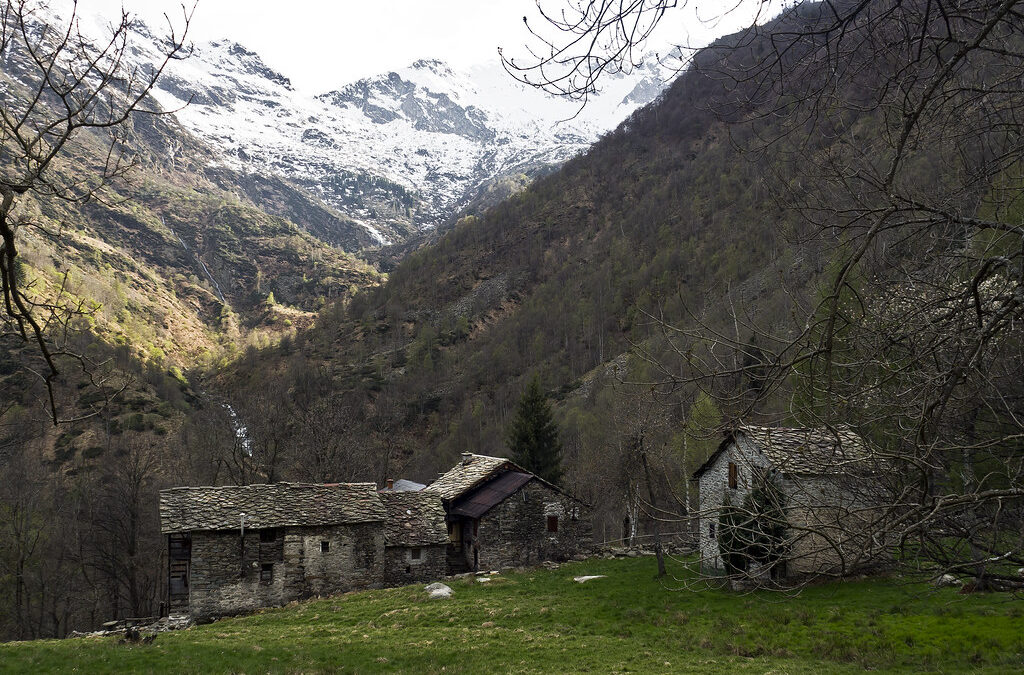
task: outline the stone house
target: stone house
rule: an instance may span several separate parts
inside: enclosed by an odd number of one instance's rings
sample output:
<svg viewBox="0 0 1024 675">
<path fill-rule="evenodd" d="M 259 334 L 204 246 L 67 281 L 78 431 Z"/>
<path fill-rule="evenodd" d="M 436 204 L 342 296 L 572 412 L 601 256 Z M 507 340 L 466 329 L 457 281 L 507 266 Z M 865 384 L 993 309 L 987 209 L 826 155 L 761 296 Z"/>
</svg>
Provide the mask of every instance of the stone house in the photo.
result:
<svg viewBox="0 0 1024 675">
<path fill-rule="evenodd" d="M 549 560 L 564 560 L 592 549 L 593 539 L 590 507 L 552 484 L 523 469 L 507 459 L 464 453 L 460 462 L 427 487 L 425 491 L 439 494 L 445 507 L 448 538 L 448 568 L 450 573 L 530 565 Z"/>
<path fill-rule="evenodd" d="M 401 491 L 391 491 L 381 490 L 380 495 L 386 514 L 384 529 L 385 542 L 383 580 L 386 585 L 402 585 L 416 582 L 436 580 L 447 573 L 446 551 L 448 539 L 445 521 L 445 514 L 441 501 L 436 493 L 411 490 Z"/>
<path fill-rule="evenodd" d="M 253 610 L 260 607 L 281 605 L 295 599 L 381 585 L 385 577 L 386 509 L 373 483 L 323 485 L 279 483 L 241 486 L 173 488 L 160 492 L 161 531 L 168 539 L 168 606 L 171 613 L 187 613 L 200 619 Z"/>
<path fill-rule="evenodd" d="M 693 475 L 699 486 L 699 542 L 702 571 L 711 575 L 735 574 L 753 580 L 796 578 L 824 574 L 846 574 L 876 565 L 883 560 L 882 547 L 876 538 L 882 516 L 885 492 L 876 460 L 860 436 L 847 428 L 821 429 L 742 426 L 728 433 L 718 448 Z M 762 519 L 778 523 L 777 556 L 764 556 L 764 562 L 753 556 L 730 558 L 732 569 L 728 569 L 721 550 L 724 538 L 734 535 L 721 530 L 730 523 L 721 516 L 734 506 L 754 518 L 744 532 L 768 530 Z M 773 516 L 763 516 L 748 498 L 756 488 L 772 496 L 770 503 L 779 505 Z"/>
</svg>

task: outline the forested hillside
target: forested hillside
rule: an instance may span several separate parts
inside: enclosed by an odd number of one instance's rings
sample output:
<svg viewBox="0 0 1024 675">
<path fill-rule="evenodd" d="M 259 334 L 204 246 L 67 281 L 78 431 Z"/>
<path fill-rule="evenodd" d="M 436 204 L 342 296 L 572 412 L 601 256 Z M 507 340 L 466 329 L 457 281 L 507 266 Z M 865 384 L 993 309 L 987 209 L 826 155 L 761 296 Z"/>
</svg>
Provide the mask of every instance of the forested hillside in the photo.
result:
<svg viewBox="0 0 1024 675">
<path fill-rule="evenodd" d="M 639 488 L 635 449 L 640 442 L 658 454 L 661 496 L 679 510 L 687 485 L 682 472 L 697 465 L 716 442 L 707 435 L 727 412 L 691 387 L 662 396 L 628 382 L 659 382 L 664 375 L 630 348 L 652 349 L 670 370 L 681 366 L 664 351 L 662 321 L 692 326 L 703 320 L 734 330 L 722 309 L 734 304 L 763 316 L 787 317 L 795 300 L 810 294 L 830 259 L 826 241 L 801 241 L 803 220 L 777 200 L 769 176 L 784 169 L 780 161 L 745 145 L 746 121 L 774 104 L 756 102 L 754 84 L 731 88 L 719 74 L 723 66 L 759 47 L 738 49 L 743 33 L 704 51 L 658 102 L 639 111 L 585 154 L 480 216 L 466 217 L 437 241 L 410 254 L 391 273 L 387 283 L 322 312 L 315 326 L 285 343 L 242 360 L 219 380 L 237 395 L 241 410 L 269 386 L 279 386 L 343 413 L 339 422 L 354 439 L 371 439 L 338 458 L 339 478 L 360 477 L 377 480 L 404 475 L 425 481 L 464 450 L 503 454 L 510 413 L 530 376 L 539 374 L 547 391 L 556 398 L 566 446 L 567 482 L 587 499 L 603 506 L 606 526 L 619 522 Z M 264 407 L 243 412 L 255 437 L 294 423 L 286 410 L 269 417 Z M 284 464 L 306 457 L 299 440 L 293 458 L 277 457 Z M 785 408 L 781 397 L 762 412 Z M 732 384 L 737 391 L 750 385 L 738 377 Z"/>
<path fill-rule="evenodd" d="M 534 373 L 556 400 L 565 447 L 566 484 L 599 507 L 597 536 L 619 537 L 623 513 L 635 516 L 638 503 L 653 501 L 678 514 L 686 508 L 689 474 L 716 445 L 715 429 L 741 421 L 809 425 L 853 425 L 906 473 L 894 492 L 922 509 L 904 528 L 943 560 L 957 555 L 932 542 L 927 492 L 995 490 L 993 499 L 1016 496 L 1015 425 L 1019 338 L 1016 272 L 1019 268 L 1019 210 L 1013 126 L 1019 58 L 1004 49 L 1019 27 L 1003 12 L 980 2 L 942 23 L 931 2 L 799 5 L 765 26 L 722 39 L 702 52 L 657 102 L 639 111 L 585 154 L 480 216 L 465 218 L 436 242 L 412 253 L 393 270 L 387 282 L 323 312 L 315 327 L 272 349 L 248 355 L 219 379 L 237 398 L 256 441 L 284 451 L 256 455 L 272 461 L 258 473 L 291 475 L 317 455 L 318 477 L 330 479 L 409 477 L 427 481 L 462 451 L 502 454 L 515 401 Z M 297 430 L 316 409 L 333 412 L 315 417 L 352 441 L 333 451 L 271 442 L 282 427 Z M 295 407 L 269 409 L 257 402 L 269 385 L 296 397 Z M 923 27 L 930 50 L 908 39 L 907 25 Z M 645 459 L 657 465 L 652 484 L 641 468 Z M 948 528 L 961 528 L 964 516 L 949 514 Z M 946 501 L 954 510 L 966 497 L 954 495 Z M 989 380 L 976 366 L 988 362 Z"/>
<path fill-rule="evenodd" d="M 186 476 L 180 437 L 189 420 L 214 415 L 222 426 L 219 437 L 234 440 L 233 420 L 221 397 L 201 384 L 204 373 L 230 362 L 249 345 L 265 345 L 312 322 L 319 309 L 381 279 L 373 267 L 319 238 L 344 226 L 344 217 L 282 180 L 244 181 L 229 169 L 207 166 L 211 150 L 167 116 L 135 112 L 118 128 L 82 127 L 47 168 L 46 181 L 30 188 L 33 146 L 17 135 L 40 128 L 39 120 L 61 119 L 59 89 L 40 88 L 40 67 L 19 36 L 14 8 L 3 14 L 1 89 L 4 93 L 2 143 L 4 312 L 0 330 L 0 461 L 5 479 L 0 490 L 0 632 L 5 638 L 61 634 L 75 626 L 91 626 L 110 617 L 152 612 L 157 601 L 161 554 L 155 508 L 157 490 Z M 27 30 L 42 64 L 55 38 L 27 15 Z M 25 315 L 14 309 L 20 299 L 38 323 L 48 348 L 42 352 Z M 20 295 L 9 292 L 8 269 Z M 16 126 L 17 115 L 26 115 L 29 123 Z M 158 109 L 149 98 L 139 108 Z M 102 120 L 105 108 L 89 113 Z"/>
</svg>

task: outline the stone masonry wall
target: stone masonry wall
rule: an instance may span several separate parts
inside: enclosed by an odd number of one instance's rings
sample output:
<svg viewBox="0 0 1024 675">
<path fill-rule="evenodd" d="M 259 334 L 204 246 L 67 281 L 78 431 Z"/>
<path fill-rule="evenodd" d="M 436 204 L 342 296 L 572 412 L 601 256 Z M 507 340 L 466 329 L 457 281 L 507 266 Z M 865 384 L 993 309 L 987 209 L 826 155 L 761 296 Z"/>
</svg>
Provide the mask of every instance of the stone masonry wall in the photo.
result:
<svg viewBox="0 0 1024 675">
<path fill-rule="evenodd" d="M 237 531 L 196 531 L 192 533 L 192 555 L 190 569 L 190 613 L 198 619 L 240 613 L 261 607 L 282 605 L 294 599 L 380 585 L 384 558 L 383 533 L 379 522 L 311 528 L 282 528 L 274 542 L 260 542 L 259 530 L 246 530 L 244 548 Z M 266 580 L 263 565 L 270 565 L 270 579 Z M 323 540 L 329 543 L 327 553 L 320 550 Z"/>
<path fill-rule="evenodd" d="M 791 527 L 787 534 L 789 553 L 785 570 L 788 577 L 843 570 L 843 564 L 869 565 L 879 561 L 858 556 L 870 538 L 870 521 L 873 516 L 871 502 L 878 503 L 881 498 L 870 477 L 856 476 L 846 477 L 830 476 L 779 476 L 778 484 L 784 494 L 786 517 Z M 719 554 L 718 539 L 718 510 L 727 500 L 733 504 L 740 504 L 752 488 L 753 469 L 768 466 L 768 461 L 743 435 L 736 443 L 732 443 L 700 477 L 699 486 L 700 513 L 699 534 L 702 569 L 706 574 L 725 574 L 724 566 Z M 728 489 L 728 465 L 731 461 L 739 466 L 737 489 Z"/>
<path fill-rule="evenodd" d="M 699 478 L 699 543 L 702 569 L 705 574 L 725 574 L 724 565 L 720 555 L 717 536 L 719 514 L 718 510 L 727 500 L 732 504 L 740 504 L 752 488 L 752 481 L 755 468 L 762 468 L 768 466 L 768 461 L 745 436 L 740 436 L 736 442 L 730 444 L 718 457 L 714 463 Z M 731 461 L 738 466 L 737 486 L 734 490 L 728 487 L 728 466 Z"/>
<path fill-rule="evenodd" d="M 304 552 L 304 585 L 302 596 L 325 595 L 356 589 L 380 586 L 384 569 L 384 545 L 383 530 L 380 523 L 362 523 L 318 528 L 289 528 L 290 532 Z M 323 553 L 321 543 L 328 542 L 328 551 Z"/>
<path fill-rule="evenodd" d="M 507 567 L 533 565 L 546 560 L 563 561 L 576 554 L 592 551 L 593 536 L 590 510 L 581 503 L 554 490 L 534 479 L 486 513 L 480 520 L 475 543 L 479 552 L 479 569 L 486 570 Z M 548 516 L 558 516 L 558 532 L 548 532 Z"/>
<path fill-rule="evenodd" d="M 790 524 L 788 573 L 792 575 L 811 575 L 825 573 L 850 573 L 862 567 L 869 567 L 883 562 L 872 549 L 873 520 L 879 515 L 878 507 L 883 497 L 873 478 L 866 476 L 838 477 L 834 476 L 788 477 L 781 481 L 786 498 L 786 516 Z"/>
<path fill-rule="evenodd" d="M 384 570 L 383 583 L 388 586 L 397 586 L 420 582 L 435 581 L 447 574 L 446 563 L 446 544 L 415 547 L 393 546 L 385 547 L 384 560 Z M 419 560 L 413 559 L 413 552 L 414 548 L 419 550 Z"/>
</svg>

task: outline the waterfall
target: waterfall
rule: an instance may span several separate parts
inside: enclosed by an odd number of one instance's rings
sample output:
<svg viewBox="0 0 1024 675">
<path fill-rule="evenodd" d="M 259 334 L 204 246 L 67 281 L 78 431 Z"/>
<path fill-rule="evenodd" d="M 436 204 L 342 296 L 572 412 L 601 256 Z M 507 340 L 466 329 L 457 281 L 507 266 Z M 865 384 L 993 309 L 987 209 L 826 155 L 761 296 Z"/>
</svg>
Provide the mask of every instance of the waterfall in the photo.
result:
<svg viewBox="0 0 1024 675">
<path fill-rule="evenodd" d="M 206 277 L 210 282 L 214 288 L 217 296 L 222 304 L 227 304 L 224 296 L 218 282 L 214 278 L 203 261 L 201 259 L 198 254 L 192 255 L 200 266 Z M 189 248 L 173 228 L 167 225 L 163 217 L 161 217 L 162 224 L 167 227 L 177 239 L 185 251 L 189 253 Z M 232 415 L 234 414 L 232 410 Z"/>
<path fill-rule="evenodd" d="M 247 426 L 242 423 L 233 407 L 227 402 L 222 404 L 228 413 L 236 438 L 240 443 L 245 456 L 252 457 L 252 443 L 249 435 Z"/>
</svg>

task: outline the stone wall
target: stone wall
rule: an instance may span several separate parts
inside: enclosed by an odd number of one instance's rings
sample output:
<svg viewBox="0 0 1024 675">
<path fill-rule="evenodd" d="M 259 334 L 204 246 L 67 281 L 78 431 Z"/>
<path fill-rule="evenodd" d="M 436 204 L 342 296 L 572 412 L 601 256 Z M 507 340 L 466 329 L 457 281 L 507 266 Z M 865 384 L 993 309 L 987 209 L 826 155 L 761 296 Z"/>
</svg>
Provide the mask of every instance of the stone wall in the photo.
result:
<svg viewBox="0 0 1024 675">
<path fill-rule="evenodd" d="M 707 574 L 725 574 L 718 544 L 718 510 L 727 500 L 732 504 L 740 505 L 751 490 L 754 471 L 768 466 L 768 461 L 745 436 L 739 436 L 736 441 L 729 444 L 710 467 L 699 477 L 699 514 L 698 537 L 702 571 Z M 729 487 L 728 466 L 730 462 L 738 466 L 737 485 L 735 489 Z"/>
<path fill-rule="evenodd" d="M 590 510 L 581 503 L 553 489 L 534 479 L 482 516 L 474 539 L 479 557 L 479 569 L 484 570 L 533 565 L 546 560 L 563 561 L 576 554 L 591 552 L 593 545 L 593 536 Z M 557 518 L 557 532 L 551 532 L 548 527 L 549 517 Z"/>
<path fill-rule="evenodd" d="M 862 568 L 880 564 L 879 552 L 873 551 L 871 534 L 875 531 L 874 520 L 882 514 L 879 506 L 884 500 L 880 488 L 872 478 L 865 476 L 806 476 L 802 477 L 786 477 L 780 481 L 786 498 L 786 517 L 792 527 L 788 534 L 789 555 L 786 572 L 791 575 L 812 575 L 826 573 L 848 574 Z"/>
<path fill-rule="evenodd" d="M 292 527 L 277 529 L 277 535 L 272 541 L 261 541 L 259 530 L 246 530 L 243 544 L 237 531 L 196 531 L 192 533 L 189 608 L 193 617 L 202 618 L 241 613 L 262 607 L 282 605 L 294 599 L 380 585 L 384 569 L 383 533 L 379 522 L 309 528 Z M 328 542 L 327 551 L 322 551 L 322 542 Z"/>
<path fill-rule="evenodd" d="M 447 574 L 446 544 L 436 544 L 417 547 L 389 546 L 385 548 L 383 580 L 386 586 L 397 586 L 420 582 L 435 581 Z M 416 550 L 419 554 L 418 560 L 413 556 Z"/>
<path fill-rule="evenodd" d="M 789 551 L 786 563 L 786 576 L 798 576 L 838 572 L 848 573 L 860 567 L 879 563 L 875 556 L 861 556 L 870 540 L 871 522 L 878 512 L 872 505 L 881 503 L 882 495 L 872 477 L 824 475 L 820 476 L 781 476 L 776 479 L 784 497 L 786 518 L 791 527 L 786 534 Z M 719 553 L 718 537 L 718 510 L 725 502 L 740 505 L 751 490 L 755 470 L 767 467 L 770 463 L 746 436 L 739 436 L 699 478 L 699 536 L 702 571 L 706 574 L 725 574 L 725 569 Z M 731 461 L 738 466 L 738 480 L 736 489 L 728 488 L 728 466 Z M 755 565 L 747 574 L 754 577 L 759 573 Z"/>
<path fill-rule="evenodd" d="M 303 565 L 304 577 L 303 596 L 324 595 L 381 585 L 384 569 L 384 544 L 383 531 L 380 523 L 362 523 L 316 528 L 289 528 L 289 533 L 304 553 Z M 328 551 L 322 551 L 322 542 L 328 542 Z"/>
</svg>

